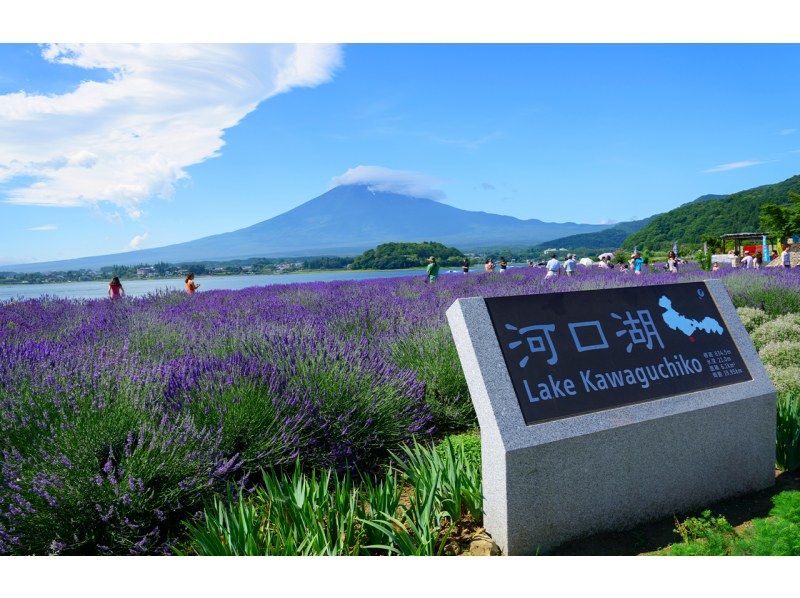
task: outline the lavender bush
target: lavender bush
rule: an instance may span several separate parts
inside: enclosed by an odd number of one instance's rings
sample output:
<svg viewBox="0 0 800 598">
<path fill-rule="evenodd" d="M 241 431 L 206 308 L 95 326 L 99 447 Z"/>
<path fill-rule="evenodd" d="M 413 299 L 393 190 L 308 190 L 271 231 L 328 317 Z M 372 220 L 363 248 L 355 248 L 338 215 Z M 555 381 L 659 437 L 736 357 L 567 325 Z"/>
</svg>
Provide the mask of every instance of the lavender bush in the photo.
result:
<svg viewBox="0 0 800 598">
<path fill-rule="evenodd" d="M 544 280 L 542 270 L 531 268 L 492 274 L 446 275 L 430 286 L 420 277 L 256 287 L 239 291 L 209 291 L 190 297 L 175 292 L 119 301 L 45 298 L 0 304 L 0 554 L 149 554 L 170 551 L 184 519 L 199 510 L 211 496 L 232 484 L 247 490 L 259 469 L 287 467 L 298 459 L 307 467 L 331 468 L 344 474 L 379 469 L 393 449 L 446 432 L 473 428 L 475 420 L 443 313 L 457 297 L 507 295 L 656 284 L 712 278 L 723 278 L 737 307 L 756 307 L 773 317 L 800 307 L 800 276 L 784 269 L 706 272 L 685 267 L 679 275 L 660 272 L 638 275 L 592 268 L 579 270 L 578 276 Z"/>
</svg>

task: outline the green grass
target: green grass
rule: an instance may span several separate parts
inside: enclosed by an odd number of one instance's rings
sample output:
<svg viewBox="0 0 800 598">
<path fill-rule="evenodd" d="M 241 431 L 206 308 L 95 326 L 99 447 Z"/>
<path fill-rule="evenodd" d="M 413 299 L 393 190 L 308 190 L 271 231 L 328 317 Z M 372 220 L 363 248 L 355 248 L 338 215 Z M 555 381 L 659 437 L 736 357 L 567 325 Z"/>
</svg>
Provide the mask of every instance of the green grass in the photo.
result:
<svg viewBox="0 0 800 598">
<path fill-rule="evenodd" d="M 267 472 L 263 474 L 263 484 L 247 495 L 229 490 L 227 496 L 217 496 L 206 506 L 201 517 L 184 523 L 188 539 L 176 552 L 182 554 L 226 556 L 243 555 L 443 555 L 452 529 L 465 517 L 479 523 L 482 518 L 482 503 L 480 469 L 472 458 L 467 458 L 469 442 L 462 439 L 455 442 L 445 440 L 438 448 L 418 445 L 403 448 L 402 454 L 393 455 L 393 463 L 385 468 L 379 478 L 366 477 L 356 482 L 348 473 L 338 474 L 330 469 L 305 472 L 298 459 L 291 473 Z"/>
<path fill-rule="evenodd" d="M 774 506 L 767 517 L 753 520 L 752 525 L 739 532 L 722 516 L 712 516 L 709 510 L 704 511 L 700 517 L 692 517 L 677 525 L 675 531 L 683 541 L 656 553 L 660 555 L 677 556 L 743 556 L 747 555 L 768 556 L 800 556 L 800 491 L 784 491 L 773 498 Z"/>
</svg>

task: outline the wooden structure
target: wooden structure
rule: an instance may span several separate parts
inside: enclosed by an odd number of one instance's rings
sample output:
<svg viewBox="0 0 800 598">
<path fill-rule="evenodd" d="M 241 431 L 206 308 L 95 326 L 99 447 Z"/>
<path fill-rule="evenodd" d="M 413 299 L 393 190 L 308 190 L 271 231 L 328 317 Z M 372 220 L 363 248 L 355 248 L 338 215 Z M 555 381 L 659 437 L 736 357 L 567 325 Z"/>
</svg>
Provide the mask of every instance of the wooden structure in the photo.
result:
<svg viewBox="0 0 800 598">
<path fill-rule="evenodd" d="M 727 242 L 732 241 L 734 246 L 733 249 L 741 254 L 742 252 L 742 246 L 744 241 L 752 241 L 754 242 L 749 244 L 761 246 L 763 237 L 769 235 L 764 232 L 749 232 L 747 233 L 736 233 L 724 234 L 719 237 L 722 239 L 722 252 L 724 253 L 728 251 Z M 773 247 L 770 243 L 769 247 L 771 252 Z"/>
</svg>

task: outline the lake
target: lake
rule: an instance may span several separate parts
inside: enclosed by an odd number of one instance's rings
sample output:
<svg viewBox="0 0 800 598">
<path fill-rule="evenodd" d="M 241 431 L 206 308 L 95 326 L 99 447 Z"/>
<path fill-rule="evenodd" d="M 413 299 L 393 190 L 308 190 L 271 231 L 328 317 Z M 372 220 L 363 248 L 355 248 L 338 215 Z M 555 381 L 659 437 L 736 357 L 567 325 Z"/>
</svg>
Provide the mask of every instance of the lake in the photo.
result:
<svg viewBox="0 0 800 598">
<path fill-rule="evenodd" d="M 256 286 L 318 281 L 361 280 L 391 277 L 414 276 L 424 276 L 424 268 L 403 270 L 369 271 L 340 271 L 269 275 L 196 276 L 195 280 L 200 286 L 200 292 L 217 289 L 233 290 Z M 56 297 L 86 299 L 107 297 L 108 281 L 89 281 L 85 282 L 37 284 L 0 285 L 0 302 L 15 299 L 35 298 L 45 295 Z M 139 296 L 158 291 L 184 289 L 184 278 L 170 278 L 168 279 L 150 279 L 122 280 L 127 296 Z M 447 274 L 451 271 L 461 273 L 460 268 L 442 268 L 440 274 Z M 472 271 L 480 271 L 474 267 Z"/>
</svg>

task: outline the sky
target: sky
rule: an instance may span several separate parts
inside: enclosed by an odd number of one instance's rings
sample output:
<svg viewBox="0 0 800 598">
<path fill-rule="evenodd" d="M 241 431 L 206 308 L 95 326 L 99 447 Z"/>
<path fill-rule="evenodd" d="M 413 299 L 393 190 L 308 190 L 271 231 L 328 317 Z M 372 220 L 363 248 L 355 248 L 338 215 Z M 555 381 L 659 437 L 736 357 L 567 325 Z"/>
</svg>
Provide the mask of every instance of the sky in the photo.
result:
<svg viewBox="0 0 800 598">
<path fill-rule="evenodd" d="M 668 210 L 706 193 L 727 193 L 780 181 L 800 173 L 800 77 L 800 45 L 493 45 L 417 44 L 397 45 L 38 45 L 0 44 L 0 264 L 46 261 L 161 246 L 245 227 L 285 212 L 339 184 L 358 183 L 432 198 L 460 208 L 556 222 L 608 223 L 641 218 Z"/>
</svg>

